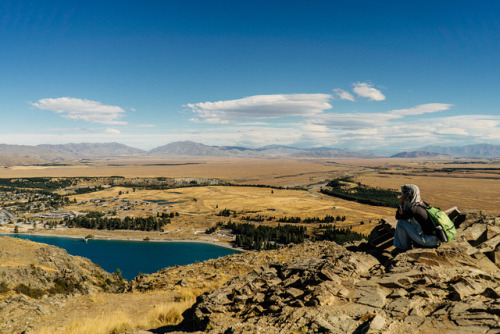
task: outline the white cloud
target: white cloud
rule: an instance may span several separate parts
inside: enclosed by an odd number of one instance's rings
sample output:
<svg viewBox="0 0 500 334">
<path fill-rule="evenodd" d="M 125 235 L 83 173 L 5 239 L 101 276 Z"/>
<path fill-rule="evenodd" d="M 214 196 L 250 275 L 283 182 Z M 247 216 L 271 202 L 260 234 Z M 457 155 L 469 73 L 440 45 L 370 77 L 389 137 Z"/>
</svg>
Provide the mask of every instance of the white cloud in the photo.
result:
<svg viewBox="0 0 500 334">
<path fill-rule="evenodd" d="M 389 111 L 390 114 L 397 115 L 407 116 L 412 115 L 419 115 L 427 113 L 431 113 L 448 110 L 453 106 L 452 104 L 436 103 L 430 103 L 428 104 L 424 104 L 413 107 L 407 109 L 403 109 L 393 110 Z"/>
<path fill-rule="evenodd" d="M 122 133 L 120 131 L 116 129 L 109 128 L 104 131 L 105 134 L 118 135 Z"/>
<path fill-rule="evenodd" d="M 362 129 L 349 131 L 348 134 L 357 135 L 377 135 L 379 132 L 377 128 L 370 128 L 366 129 Z"/>
<path fill-rule="evenodd" d="M 346 100 L 350 101 L 355 102 L 355 100 L 354 96 L 350 93 L 342 89 L 338 88 L 334 89 L 333 90 L 333 91 L 338 98 L 342 100 Z"/>
<path fill-rule="evenodd" d="M 330 113 L 326 113 L 311 117 L 309 121 L 313 124 L 319 125 L 323 125 L 329 128 L 342 129 L 353 129 L 370 128 L 379 127 L 387 124 L 391 120 L 400 118 L 400 116 L 382 113 L 354 113 L 350 114 Z"/>
<path fill-rule="evenodd" d="M 261 119 L 278 118 L 294 116 L 304 117 L 318 114 L 333 107 L 328 102 L 332 97 L 328 94 L 279 94 L 275 95 L 260 95 L 247 97 L 242 99 L 213 102 L 203 102 L 192 104 L 185 105 L 200 118 L 192 118 L 191 121 L 200 121 L 211 124 L 226 124 L 232 121 L 250 119 Z"/>
<path fill-rule="evenodd" d="M 313 132 L 324 132 L 328 131 L 328 127 L 324 126 L 325 125 L 311 124 L 306 124 L 302 126 L 302 129 Z"/>
<path fill-rule="evenodd" d="M 373 88 L 373 85 L 368 83 L 363 83 L 359 82 L 353 84 L 354 88 L 353 89 L 354 93 L 361 97 L 367 98 L 371 101 L 382 101 L 386 99 L 386 98 L 380 91 L 375 88 Z"/>
<path fill-rule="evenodd" d="M 31 104 L 37 108 L 44 110 L 50 110 L 58 114 L 61 114 L 64 118 L 76 120 L 82 120 L 89 123 L 108 124 L 128 124 L 125 122 L 117 120 L 125 115 L 125 110 L 117 106 L 105 105 L 99 102 L 90 100 L 67 97 L 63 97 L 61 98 L 52 98 L 42 99 L 37 102 Z"/>
</svg>

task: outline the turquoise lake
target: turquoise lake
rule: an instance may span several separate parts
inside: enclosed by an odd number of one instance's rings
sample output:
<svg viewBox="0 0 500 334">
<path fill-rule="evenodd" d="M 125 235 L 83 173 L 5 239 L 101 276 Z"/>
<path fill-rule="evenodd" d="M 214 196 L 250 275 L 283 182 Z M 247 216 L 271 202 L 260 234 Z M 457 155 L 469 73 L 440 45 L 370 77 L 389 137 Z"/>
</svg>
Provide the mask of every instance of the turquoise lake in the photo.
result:
<svg viewBox="0 0 500 334">
<path fill-rule="evenodd" d="M 191 242 L 156 242 L 134 241 L 104 240 L 89 240 L 85 242 L 81 239 L 72 238 L 26 235 L 16 235 L 10 234 L 9 236 L 53 245 L 64 249 L 70 254 L 88 258 L 108 272 L 115 272 L 120 269 L 124 278 L 128 280 L 131 280 L 140 273 L 149 274 L 164 268 L 176 265 L 184 265 L 237 253 L 239 252 L 228 248 L 208 244 Z"/>
</svg>

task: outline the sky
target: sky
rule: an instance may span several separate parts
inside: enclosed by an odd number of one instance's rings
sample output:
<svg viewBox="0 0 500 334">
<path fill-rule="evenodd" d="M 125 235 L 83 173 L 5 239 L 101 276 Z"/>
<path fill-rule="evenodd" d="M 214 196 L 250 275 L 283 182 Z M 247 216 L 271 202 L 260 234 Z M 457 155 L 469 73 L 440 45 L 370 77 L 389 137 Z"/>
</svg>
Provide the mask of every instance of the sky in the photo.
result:
<svg viewBox="0 0 500 334">
<path fill-rule="evenodd" d="M 427 145 L 456 146 L 481 143 L 500 144 L 500 1 L 425 0 L 417 1 L 341 1 L 181 0 L 177 1 L 127 0 L 63 0 L 1 0 L 0 8 L 0 143 L 26 145 L 96 142 L 116 142 L 147 150 L 176 141 L 189 140 L 209 145 L 259 147 L 267 145 L 284 145 L 304 148 L 325 147 L 380 153 L 392 153 L 417 149 Z"/>
</svg>

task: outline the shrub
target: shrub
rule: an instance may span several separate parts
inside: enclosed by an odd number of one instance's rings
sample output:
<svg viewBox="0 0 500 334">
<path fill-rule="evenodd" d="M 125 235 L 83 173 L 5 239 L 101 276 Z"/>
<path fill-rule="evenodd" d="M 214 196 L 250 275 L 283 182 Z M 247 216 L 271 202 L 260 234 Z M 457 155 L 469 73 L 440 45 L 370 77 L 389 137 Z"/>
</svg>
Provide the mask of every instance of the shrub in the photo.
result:
<svg viewBox="0 0 500 334">
<path fill-rule="evenodd" d="M 33 288 L 25 285 L 21 283 L 22 284 L 17 285 L 14 289 L 17 293 L 19 293 L 23 294 L 32 298 L 38 299 L 42 297 L 45 293 L 45 291 L 37 288 Z"/>
<path fill-rule="evenodd" d="M 0 293 L 5 293 L 9 291 L 10 291 L 10 290 L 5 282 L 1 281 L 3 282 L 0 282 Z"/>
<path fill-rule="evenodd" d="M 83 292 L 83 288 L 82 287 L 78 282 L 74 282 L 70 280 L 61 277 L 57 277 L 54 281 L 55 286 L 47 290 L 51 295 L 56 294 L 67 294 L 75 292 L 75 290 L 82 292 Z"/>
</svg>

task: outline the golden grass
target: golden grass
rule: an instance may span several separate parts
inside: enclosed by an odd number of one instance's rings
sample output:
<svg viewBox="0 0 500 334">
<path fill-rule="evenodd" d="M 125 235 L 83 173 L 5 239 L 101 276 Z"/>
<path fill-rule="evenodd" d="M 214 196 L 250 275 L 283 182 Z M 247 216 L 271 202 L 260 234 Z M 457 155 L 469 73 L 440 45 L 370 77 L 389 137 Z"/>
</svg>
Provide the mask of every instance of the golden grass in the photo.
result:
<svg viewBox="0 0 500 334">
<path fill-rule="evenodd" d="M 76 334 L 111 334 L 127 332 L 143 329 L 157 328 L 162 326 L 178 324 L 182 319 L 182 313 L 187 309 L 192 306 L 196 298 L 195 292 L 190 292 L 186 288 L 179 301 L 147 303 L 147 300 L 152 294 L 143 294 L 141 299 L 145 302 L 143 305 L 137 304 L 138 300 L 137 295 L 131 298 L 136 303 L 135 308 L 130 308 L 130 305 L 124 305 L 123 308 L 118 305 L 107 303 L 103 295 L 98 294 L 88 297 L 96 305 L 84 307 L 82 304 L 78 309 L 83 310 L 87 316 L 76 316 L 68 319 L 62 317 L 55 321 L 52 319 L 53 324 L 43 326 L 33 331 L 38 334 L 51 334 L 55 333 Z M 97 308 L 100 310 L 100 314 L 95 314 Z"/>
<path fill-rule="evenodd" d="M 183 320 L 182 313 L 187 309 L 193 305 L 195 301 L 195 297 L 188 298 L 179 302 L 163 303 L 155 306 L 149 313 L 149 318 L 148 327 L 152 328 L 156 328 L 161 326 L 177 324 Z"/>
<path fill-rule="evenodd" d="M 307 159 L 195 159 L 150 159 L 145 158 L 140 160 L 131 160 L 98 162 L 85 166 L 63 166 L 53 167 L 25 166 L 21 167 L 17 166 L 2 169 L 2 176 L 7 178 L 16 177 L 78 177 L 113 176 L 117 175 L 127 177 L 203 177 L 217 178 L 237 183 L 284 185 L 298 185 L 318 181 L 335 174 L 340 170 L 346 170 L 346 168 L 322 164 L 323 160 Z M 116 164 L 124 164 L 117 167 Z M 161 165 L 151 165 L 156 163 Z M 191 163 L 185 165 L 181 163 Z"/>
<path fill-rule="evenodd" d="M 440 207 L 446 209 L 453 206 L 457 206 L 461 211 L 469 209 L 486 211 L 492 214 L 500 214 L 500 207 L 497 205 L 500 197 L 500 179 L 479 179 L 473 178 L 443 177 L 420 175 L 406 176 L 408 175 L 363 175 L 357 179 L 363 183 L 368 185 L 399 190 L 401 185 L 409 183 L 415 184 L 419 186 L 423 200 L 427 202 L 431 205 Z"/>
<path fill-rule="evenodd" d="M 91 318 L 75 319 L 65 325 L 42 328 L 35 332 L 39 334 L 52 334 L 56 333 L 75 334 L 88 334 L 92 333 L 97 334 L 103 334 L 120 333 L 136 329 L 137 327 L 133 325 L 131 320 L 127 315 L 120 311 L 114 311 Z"/>
</svg>

